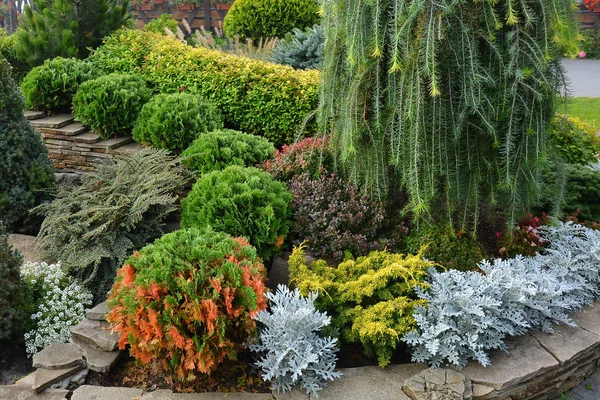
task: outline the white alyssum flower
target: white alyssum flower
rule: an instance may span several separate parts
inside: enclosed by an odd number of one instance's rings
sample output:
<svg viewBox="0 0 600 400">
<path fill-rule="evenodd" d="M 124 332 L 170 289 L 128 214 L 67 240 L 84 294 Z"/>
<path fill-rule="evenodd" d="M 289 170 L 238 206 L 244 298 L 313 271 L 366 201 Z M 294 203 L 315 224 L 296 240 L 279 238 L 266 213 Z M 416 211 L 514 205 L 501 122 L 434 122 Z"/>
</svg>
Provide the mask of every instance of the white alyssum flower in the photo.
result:
<svg viewBox="0 0 600 400">
<path fill-rule="evenodd" d="M 60 263 L 54 264 L 27 262 L 21 269 L 21 278 L 33 286 L 35 291 L 41 295 L 40 303 L 37 310 L 31 317 L 35 324 L 34 328 L 24 335 L 26 343 L 26 351 L 31 356 L 41 349 L 52 343 L 63 343 L 68 341 L 70 337 L 70 328 L 82 321 L 85 316 L 86 306 L 91 306 L 93 295 L 74 279 L 66 275 L 62 269 Z"/>
</svg>

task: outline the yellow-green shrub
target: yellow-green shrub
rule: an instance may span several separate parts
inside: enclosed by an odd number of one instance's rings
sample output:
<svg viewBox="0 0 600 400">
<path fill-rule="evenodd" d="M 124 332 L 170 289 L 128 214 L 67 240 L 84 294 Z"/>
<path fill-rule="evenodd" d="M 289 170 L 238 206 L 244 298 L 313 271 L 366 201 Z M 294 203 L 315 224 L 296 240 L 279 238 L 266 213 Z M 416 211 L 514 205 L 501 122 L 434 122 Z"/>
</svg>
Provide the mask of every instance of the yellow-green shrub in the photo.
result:
<svg viewBox="0 0 600 400">
<path fill-rule="evenodd" d="M 333 327 L 339 329 L 342 341 L 350 343 L 361 343 L 367 357 L 377 357 L 379 365 L 383 367 L 387 365 L 401 337 L 416 326 L 412 315 L 415 306 L 425 304 L 415 293 L 415 287 L 427 288 L 425 281 L 428 269 L 434 266 L 432 262 L 424 261 L 420 255 L 391 254 L 386 251 L 375 251 L 364 257 L 344 261 L 337 268 L 328 266 L 324 260 L 317 260 L 310 265 L 306 262 L 303 246 L 295 248 L 289 260 L 289 266 L 292 280 L 297 286 L 302 294 L 306 295 L 310 292 L 318 291 L 319 295 L 315 303 L 319 311 L 326 311 L 332 318 Z"/>
<path fill-rule="evenodd" d="M 193 48 L 175 39 L 148 32 L 136 30 L 121 30 L 106 39 L 104 44 L 92 55 L 91 60 L 105 72 L 140 73 L 157 92 L 171 92 L 187 88 L 195 88 L 195 92 L 216 104 L 223 113 L 228 124 L 245 132 L 263 136 L 277 145 L 293 141 L 304 126 L 304 134 L 311 135 L 316 129 L 316 122 L 305 123 L 317 107 L 319 86 L 319 71 L 297 71 L 289 67 L 237 56 L 203 48 Z"/>
</svg>

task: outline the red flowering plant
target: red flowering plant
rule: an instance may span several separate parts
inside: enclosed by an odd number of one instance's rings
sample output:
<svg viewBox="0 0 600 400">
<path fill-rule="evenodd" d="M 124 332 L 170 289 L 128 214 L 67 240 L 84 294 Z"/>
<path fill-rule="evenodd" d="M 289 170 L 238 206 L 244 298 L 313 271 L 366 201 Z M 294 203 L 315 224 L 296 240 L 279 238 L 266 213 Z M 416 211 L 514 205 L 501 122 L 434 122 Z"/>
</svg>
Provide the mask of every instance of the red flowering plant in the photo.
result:
<svg viewBox="0 0 600 400">
<path fill-rule="evenodd" d="M 234 359 L 249 337 L 255 334 L 256 327 L 253 318 L 258 312 L 267 308 L 264 293 L 265 269 L 254 248 L 245 240 L 209 230 L 187 229 L 167 234 L 131 257 L 119 271 L 107 303 L 111 309 L 107 317 L 114 331 L 120 333 L 119 349 L 123 349 L 129 344 L 131 355 L 144 364 L 156 361 L 177 378 L 193 380 L 196 372 L 209 374 L 226 359 Z"/>
<path fill-rule="evenodd" d="M 512 232 L 512 236 L 508 235 L 504 235 L 504 239 L 500 232 L 496 233 L 497 237 L 501 239 L 502 247 L 498 250 L 501 257 L 513 257 L 518 254 L 526 256 L 533 256 L 548 244 L 541 236 L 538 230 L 539 226 L 549 224 L 546 213 L 542 213 L 541 217 L 530 214 L 520 220 Z"/>
<path fill-rule="evenodd" d="M 319 138 L 307 138 L 290 145 L 283 145 L 282 150 L 276 150 L 273 158 L 260 165 L 262 169 L 268 172 L 276 179 L 281 181 L 288 182 L 296 176 L 307 173 L 314 179 L 326 172 L 330 173 L 334 172 L 334 160 L 329 137 L 321 137 Z"/>
<path fill-rule="evenodd" d="M 595 8 L 599 6 L 600 6 L 600 0 L 584 0 L 583 3 L 586 6 L 584 7 L 590 11 L 594 11 Z"/>
</svg>

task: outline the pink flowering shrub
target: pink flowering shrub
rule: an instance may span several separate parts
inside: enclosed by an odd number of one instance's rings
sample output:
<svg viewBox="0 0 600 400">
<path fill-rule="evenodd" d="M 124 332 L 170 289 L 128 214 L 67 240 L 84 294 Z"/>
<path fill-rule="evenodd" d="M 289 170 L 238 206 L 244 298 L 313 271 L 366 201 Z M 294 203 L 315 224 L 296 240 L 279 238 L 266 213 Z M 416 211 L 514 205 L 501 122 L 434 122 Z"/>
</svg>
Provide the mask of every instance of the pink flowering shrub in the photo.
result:
<svg viewBox="0 0 600 400">
<path fill-rule="evenodd" d="M 547 215 L 543 212 L 540 218 L 531 214 L 520 220 L 512 233 L 512 238 L 507 233 L 502 241 L 503 246 L 499 250 L 501 257 L 513 257 L 519 254 L 526 256 L 533 256 L 547 245 L 547 241 L 542 238 L 538 229 L 541 225 L 548 225 Z M 500 239 L 502 236 L 498 231 L 497 235 Z"/>
</svg>

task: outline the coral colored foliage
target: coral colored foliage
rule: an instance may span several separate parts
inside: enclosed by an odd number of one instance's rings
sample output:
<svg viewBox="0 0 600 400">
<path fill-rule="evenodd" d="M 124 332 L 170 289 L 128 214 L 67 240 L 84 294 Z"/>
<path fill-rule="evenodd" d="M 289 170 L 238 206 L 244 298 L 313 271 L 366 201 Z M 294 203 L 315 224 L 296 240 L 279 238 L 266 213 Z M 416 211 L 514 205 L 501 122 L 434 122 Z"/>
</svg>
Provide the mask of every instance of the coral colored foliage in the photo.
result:
<svg viewBox="0 0 600 400">
<path fill-rule="evenodd" d="M 256 327 L 252 317 L 266 308 L 264 279 L 265 269 L 254 248 L 243 239 L 235 239 L 225 234 L 208 230 L 188 229 L 166 235 L 130 258 L 119 271 L 109 298 L 110 311 L 108 318 L 114 330 L 120 333 L 119 347 L 123 349 L 129 344 L 131 355 L 144 364 L 160 359 L 165 369 L 180 379 L 194 379 L 194 373 L 209 373 L 226 359 L 234 359 L 248 337 L 254 335 Z"/>
</svg>

